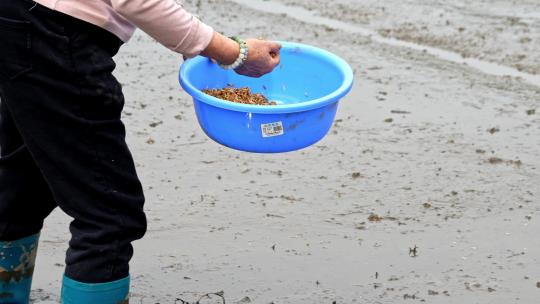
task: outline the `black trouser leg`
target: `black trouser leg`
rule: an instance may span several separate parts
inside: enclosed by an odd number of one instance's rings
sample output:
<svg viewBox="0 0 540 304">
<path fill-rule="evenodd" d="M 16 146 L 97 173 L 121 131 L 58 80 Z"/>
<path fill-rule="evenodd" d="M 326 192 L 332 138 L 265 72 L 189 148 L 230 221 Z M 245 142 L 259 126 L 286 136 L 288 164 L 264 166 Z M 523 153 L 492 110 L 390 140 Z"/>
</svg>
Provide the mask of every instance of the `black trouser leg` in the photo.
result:
<svg viewBox="0 0 540 304">
<path fill-rule="evenodd" d="M 112 74 L 115 64 L 112 58 L 116 53 L 121 43 L 115 36 L 97 27 L 39 6 L 34 6 L 25 1 L 3 1 L 0 5 L 0 17 L 4 17 L 4 27 L 8 27 L 6 18 L 22 22 L 18 30 L 19 35 L 0 35 L 0 50 L 0 63 L 12 70 L 0 77 L 2 102 L 6 105 L 27 157 L 22 162 L 41 174 L 39 181 L 27 182 L 28 187 L 47 186 L 59 207 L 74 219 L 70 227 L 72 235 L 66 261 L 66 275 L 72 279 L 88 283 L 108 282 L 126 277 L 130 271 L 128 265 L 133 253 L 131 242 L 142 237 L 146 229 L 146 221 L 143 209 L 144 197 L 131 155 L 125 142 L 125 130 L 120 118 L 124 102 L 120 85 Z M 20 203 L 23 197 L 1 184 L 6 196 L 12 196 L 14 200 L 0 203 L 7 205 L 6 210 Z M 54 206 L 49 199 L 48 207 L 42 212 L 46 215 Z M 15 165 L 11 170 L 20 170 L 23 165 Z M 3 26 L 0 18 L 0 32 Z"/>
</svg>

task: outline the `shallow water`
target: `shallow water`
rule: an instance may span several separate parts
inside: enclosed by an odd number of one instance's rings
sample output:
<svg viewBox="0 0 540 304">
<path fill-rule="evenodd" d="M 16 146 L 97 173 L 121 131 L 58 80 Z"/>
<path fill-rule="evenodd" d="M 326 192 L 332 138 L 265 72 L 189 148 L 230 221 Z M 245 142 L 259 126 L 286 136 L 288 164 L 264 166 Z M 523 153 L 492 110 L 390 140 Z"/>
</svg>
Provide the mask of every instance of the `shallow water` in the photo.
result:
<svg viewBox="0 0 540 304">
<path fill-rule="evenodd" d="M 522 72 L 514 68 L 483 60 L 475 58 L 465 58 L 460 54 L 442 49 L 405 41 L 393 38 L 387 38 L 372 30 L 338 20 L 320 16 L 317 11 L 312 11 L 299 7 L 294 7 L 271 1 L 259 0 L 233 0 L 233 1 L 248 7 L 269 13 L 284 14 L 291 18 L 297 19 L 304 22 L 328 26 L 334 29 L 346 31 L 368 37 L 378 43 L 395 47 L 411 49 L 417 51 L 425 52 L 438 58 L 439 59 L 459 64 L 463 64 L 478 70 L 483 73 L 496 76 L 507 76 L 519 78 L 529 83 L 540 87 L 540 75 L 536 75 Z"/>
</svg>

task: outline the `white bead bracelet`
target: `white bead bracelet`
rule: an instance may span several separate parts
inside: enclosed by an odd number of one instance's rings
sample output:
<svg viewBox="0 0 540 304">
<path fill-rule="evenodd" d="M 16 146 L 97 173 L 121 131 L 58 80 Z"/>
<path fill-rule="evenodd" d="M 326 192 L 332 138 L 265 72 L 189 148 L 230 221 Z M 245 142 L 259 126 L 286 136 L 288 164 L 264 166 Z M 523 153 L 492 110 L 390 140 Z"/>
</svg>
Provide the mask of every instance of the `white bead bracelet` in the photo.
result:
<svg viewBox="0 0 540 304">
<path fill-rule="evenodd" d="M 248 48 L 247 43 L 245 40 L 235 37 L 229 37 L 233 40 L 239 44 L 240 48 L 239 56 L 237 58 L 232 64 L 228 65 L 223 64 L 219 64 L 220 67 L 227 70 L 233 70 L 238 68 L 243 65 L 248 57 L 249 52 Z"/>
</svg>

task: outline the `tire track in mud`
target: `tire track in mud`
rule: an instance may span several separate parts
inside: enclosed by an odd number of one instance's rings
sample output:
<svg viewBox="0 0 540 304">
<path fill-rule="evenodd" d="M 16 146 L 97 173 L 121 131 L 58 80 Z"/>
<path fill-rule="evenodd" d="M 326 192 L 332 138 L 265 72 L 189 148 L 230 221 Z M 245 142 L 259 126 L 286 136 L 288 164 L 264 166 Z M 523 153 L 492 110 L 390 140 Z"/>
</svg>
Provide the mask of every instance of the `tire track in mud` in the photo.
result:
<svg viewBox="0 0 540 304">
<path fill-rule="evenodd" d="M 229 0 L 238 4 L 260 11 L 273 14 L 284 14 L 291 18 L 308 23 L 326 26 L 330 28 L 342 30 L 370 38 L 374 42 L 395 47 L 411 49 L 415 51 L 424 52 L 442 60 L 470 67 L 482 73 L 493 76 L 510 76 L 524 81 L 535 86 L 540 87 L 540 75 L 536 75 L 520 71 L 515 68 L 494 63 L 475 58 L 465 58 L 459 53 L 419 44 L 398 39 L 385 37 L 374 31 L 362 27 L 326 17 L 322 17 L 317 15 L 311 11 L 300 7 L 286 5 L 272 1 L 256 0 Z"/>
</svg>

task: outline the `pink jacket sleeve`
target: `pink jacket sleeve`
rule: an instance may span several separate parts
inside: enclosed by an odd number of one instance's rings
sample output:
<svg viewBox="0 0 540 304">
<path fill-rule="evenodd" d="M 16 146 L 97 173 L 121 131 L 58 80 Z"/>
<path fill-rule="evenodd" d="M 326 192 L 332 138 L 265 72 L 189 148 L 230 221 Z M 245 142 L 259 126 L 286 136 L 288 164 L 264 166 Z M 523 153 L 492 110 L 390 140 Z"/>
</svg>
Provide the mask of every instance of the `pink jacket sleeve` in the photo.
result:
<svg viewBox="0 0 540 304">
<path fill-rule="evenodd" d="M 112 7 L 118 13 L 168 48 L 174 51 L 181 53 L 187 57 L 192 57 L 197 55 L 205 49 L 209 44 L 213 36 L 214 31 L 211 27 L 203 23 L 187 11 L 179 4 L 174 0 L 111 0 Z"/>
</svg>

